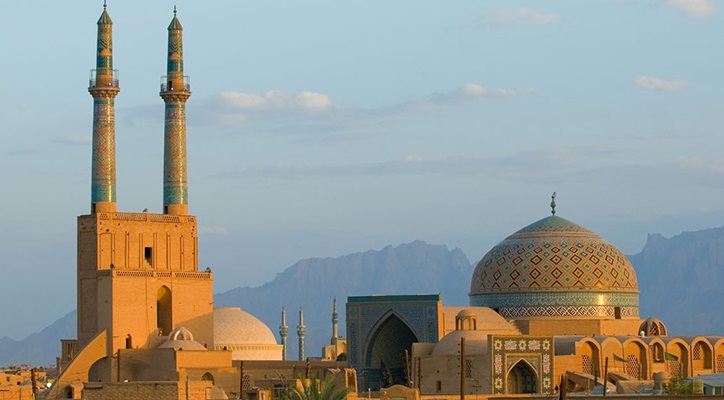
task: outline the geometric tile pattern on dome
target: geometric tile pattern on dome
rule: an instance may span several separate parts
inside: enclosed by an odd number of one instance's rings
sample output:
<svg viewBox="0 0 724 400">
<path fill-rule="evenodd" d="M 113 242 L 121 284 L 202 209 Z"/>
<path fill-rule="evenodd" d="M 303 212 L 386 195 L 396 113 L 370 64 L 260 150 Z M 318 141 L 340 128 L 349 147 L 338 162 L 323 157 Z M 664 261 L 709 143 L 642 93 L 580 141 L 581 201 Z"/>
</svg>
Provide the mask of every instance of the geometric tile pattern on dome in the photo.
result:
<svg viewBox="0 0 724 400">
<path fill-rule="evenodd" d="M 539 394 L 551 394 L 555 385 L 553 378 L 553 344 L 550 337 L 514 337 L 492 336 L 493 372 L 493 394 L 504 394 L 508 383 L 509 372 L 516 364 L 522 361 L 527 363 L 534 370 L 537 377 L 536 387 Z"/>
<path fill-rule="evenodd" d="M 537 317 L 615 317 L 615 306 L 560 306 L 556 307 L 544 306 L 536 307 L 520 307 L 500 308 L 499 312 L 502 317 L 513 319 L 518 318 Z M 620 307 L 620 313 L 621 317 L 638 317 L 639 314 L 638 307 Z"/>
<path fill-rule="evenodd" d="M 472 281 L 471 292 L 544 290 L 587 289 L 609 289 L 627 291 L 637 291 L 637 280 L 632 266 L 621 252 L 600 238 L 572 238 L 558 237 L 555 241 L 522 239 L 507 239 L 489 251 L 476 267 Z"/>
<path fill-rule="evenodd" d="M 507 307 L 555 306 L 566 306 L 611 305 L 625 307 L 639 307 L 639 297 L 637 292 L 623 292 L 586 290 L 570 290 L 568 291 L 533 291 L 509 293 L 502 292 L 475 293 L 470 295 L 470 305 L 494 308 Z"/>
</svg>

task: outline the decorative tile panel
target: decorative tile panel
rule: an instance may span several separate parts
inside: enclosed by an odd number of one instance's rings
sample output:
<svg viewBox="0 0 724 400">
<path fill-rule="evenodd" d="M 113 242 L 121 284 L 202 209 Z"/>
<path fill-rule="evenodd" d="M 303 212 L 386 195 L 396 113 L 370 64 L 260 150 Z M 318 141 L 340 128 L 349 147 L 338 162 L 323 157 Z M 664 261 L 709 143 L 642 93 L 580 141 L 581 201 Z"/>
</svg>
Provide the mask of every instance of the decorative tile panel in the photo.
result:
<svg viewBox="0 0 724 400">
<path fill-rule="evenodd" d="M 553 392 L 553 342 L 551 337 L 492 336 L 490 342 L 493 367 L 492 372 L 493 394 L 506 394 L 508 375 L 512 368 L 521 361 L 525 362 L 534 370 L 538 380 L 536 384 L 538 394 L 549 394 Z"/>
</svg>

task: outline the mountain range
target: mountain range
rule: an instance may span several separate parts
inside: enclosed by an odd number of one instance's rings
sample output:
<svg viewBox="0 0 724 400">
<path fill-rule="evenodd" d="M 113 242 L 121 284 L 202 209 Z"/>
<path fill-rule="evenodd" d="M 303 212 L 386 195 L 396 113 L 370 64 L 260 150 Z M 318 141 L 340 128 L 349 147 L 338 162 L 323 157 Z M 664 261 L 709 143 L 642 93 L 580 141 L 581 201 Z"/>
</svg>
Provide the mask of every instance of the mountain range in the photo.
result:
<svg viewBox="0 0 724 400">
<path fill-rule="evenodd" d="M 304 321 L 307 328 L 305 357 L 320 356 L 322 346 L 331 339 L 332 300 L 338 298 L 340 334 L 344 335 L 345 304 L 347 296 L 379 294 L 396 294 L 441 293 L 444 305 L 464 305 L 468 303 L 467 295 L 474 266 L 459 248 L 450 250 L 444 245 L 431 245 L 419 240 L 410 243 L 357 253 L 335 258 L 314 258 L 299 261 L 276 275 L 273 280 L 257 287 L 241 287 L 214 295 L 216 307 L 240 307 L 263 321 L 276 334 L 281 321 L 281 309 L 286 307 L 289 330 L 289 358 L 297 358 L 296 328 L 299 308 L 304 309 Z M 641 253 L 628 256 L 636 271 L 639 285 L 641 318 L 655 316 L 664 321 L 671 335 L 724 334 L 724 322 L 718 302 L 724 291 L 719 285 L 724 281 L 724 227 L 691 232 L 685 232 L 670 238 L 651 233 Z M 21 364 L 52 365 L 60 349 L 59 339 L 75 337 L 77 314 L 73 311 L 39 332 L 19 341 L 4 337 L 0 339 L 0 365 Z"/>
</svg>

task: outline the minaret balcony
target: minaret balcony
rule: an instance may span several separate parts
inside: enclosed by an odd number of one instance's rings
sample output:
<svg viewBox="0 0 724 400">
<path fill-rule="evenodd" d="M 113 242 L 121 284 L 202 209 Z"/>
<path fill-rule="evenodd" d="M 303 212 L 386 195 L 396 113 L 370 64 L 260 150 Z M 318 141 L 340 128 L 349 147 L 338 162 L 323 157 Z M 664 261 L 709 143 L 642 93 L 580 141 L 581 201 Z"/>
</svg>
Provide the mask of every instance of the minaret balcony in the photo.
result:
<svg viewBox="0 0 724 400">
<path fill-rule="evenodd" d="M 118 88 L 119 86 L 119 80 L 118 76 L 119 74 L 117 69 L 110 70 L 106 69 L 93 69 L 90 71 L 89 88 L 105 88 L 103 87 Z"/>
<path fill-rule="evenodd" d="M 163 76 L 161 77 L 160 90 L 162 93 L 166 92 L 183 91 L 190 92 L 190 76 L 176 77 Z"/>
</svg>

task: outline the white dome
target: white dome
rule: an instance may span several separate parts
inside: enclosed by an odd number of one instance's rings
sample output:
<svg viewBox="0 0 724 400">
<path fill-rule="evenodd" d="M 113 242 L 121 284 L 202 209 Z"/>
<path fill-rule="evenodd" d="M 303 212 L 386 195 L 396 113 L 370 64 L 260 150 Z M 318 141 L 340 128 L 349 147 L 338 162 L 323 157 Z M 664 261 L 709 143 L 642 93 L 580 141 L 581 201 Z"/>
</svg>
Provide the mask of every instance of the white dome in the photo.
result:
<svg viewBox="0 0 724 400">
<path fill-rule="evenodd" d="M 229 350 L 233 352 L 232 357 L 235 360 L 281 360 L 281 350 L 282 346 L 277 344 L 276 338 L 268 326 L 252 315 L 236 307 L 214 308 L 214 349 L 219 350 Z"/>
</svg>

